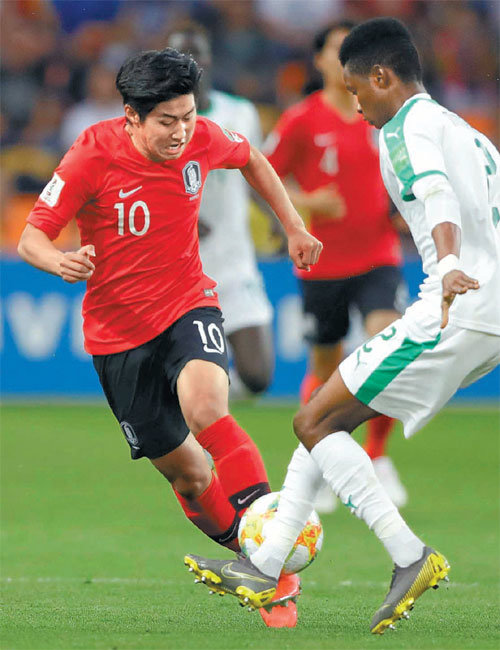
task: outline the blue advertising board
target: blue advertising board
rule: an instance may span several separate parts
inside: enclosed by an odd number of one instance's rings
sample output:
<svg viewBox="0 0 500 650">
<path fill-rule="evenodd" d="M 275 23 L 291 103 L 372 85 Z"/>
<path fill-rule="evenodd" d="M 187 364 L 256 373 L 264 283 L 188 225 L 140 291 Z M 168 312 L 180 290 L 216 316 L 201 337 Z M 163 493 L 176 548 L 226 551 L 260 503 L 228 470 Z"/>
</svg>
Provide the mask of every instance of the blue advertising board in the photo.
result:
<svg viewBox="0 0 500 650">
<path fill-rule="evenodd" d="M 84 284 L 69 285 L 57 278 L 37 270 L 15 258 L 0 259 L 1 283 L 1 393 L 3 397 L 43 398 L 54 397 L 102 397 L 102 392 L 91 359 L 83 349 L 81 306 Z M 300 298 L 290 262 L 285 260 L 270 260 L 259 263 L 275 314 L 274 323 L 276 358 L 275 378 L 268 394 L 272 398 L 297 398 L 300 383 L 306 369 L 307 349 L 303 341 L 303 323 Z M 459 391 L 455 399 L 479 400 L 483 399 L 500 400 L 500 370 L 498 369 L 469 388 Z M 405 264 L 404 270 L 410 289 L 411 296 L 415 297 L 418 285 L 422 278 L 420 263 L 414 262 Z"/>
</svg>

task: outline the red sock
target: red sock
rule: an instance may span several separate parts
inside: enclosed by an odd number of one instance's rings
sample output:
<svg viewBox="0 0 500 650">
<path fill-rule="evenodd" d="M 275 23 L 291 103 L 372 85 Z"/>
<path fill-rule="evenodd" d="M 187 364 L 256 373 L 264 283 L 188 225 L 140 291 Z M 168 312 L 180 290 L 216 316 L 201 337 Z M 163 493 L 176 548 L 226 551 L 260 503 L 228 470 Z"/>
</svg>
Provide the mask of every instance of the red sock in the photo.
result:
<svg viewBox="0 0 500 650">
<path fill-rule="evenodd" d="M 223 490 L 232 505 L 240 515 L 255 499 L 270 492 L 270 488 L 265 467 L 258 448 L 248 435 L 238 424 L 230 414 L 221 418 L 200 432 L 197 437 L 197 441 L 211 454 Z"/>
<path fill-rule="evenodd" d="M 238 552 L 239 548 L 237 537 L 240 518 L 227 499 L 223 491 L 218 477 L 212 472 L 212 479 L 206 490 L 195 499 L 187 499 L 181 495 L 174 489 L 175 494 L 182 508 L 188 519 L 204 533 L 216 542 Z"/>
<path fill-rule="evenodd" d="M 300 389 L 300 398 L 301 404 L 307 404 L 312 394 L 318 387 L 322 385 L 322 381 L 312 373 L 308 372 L 304 377 L 301 384 Z"/>
<path fill-rule="evenodd" d="M 368 432 L 364 446 L 365 450 L 372 460 L 373 459 L 385 455 L 385 450 L 386 442 L 394 424 L 394 419 L 384 415 L 382 415 L 368 421 L 367 426 Z"/>
</svg>

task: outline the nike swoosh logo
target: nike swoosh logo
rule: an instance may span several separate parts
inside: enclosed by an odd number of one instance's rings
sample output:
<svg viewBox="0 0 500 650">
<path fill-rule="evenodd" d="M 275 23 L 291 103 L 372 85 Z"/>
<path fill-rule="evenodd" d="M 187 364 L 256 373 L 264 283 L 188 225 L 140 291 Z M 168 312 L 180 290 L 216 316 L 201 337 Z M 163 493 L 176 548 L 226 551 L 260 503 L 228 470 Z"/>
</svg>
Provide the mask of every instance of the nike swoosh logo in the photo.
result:
<svg viewBox="0 0 500 650">
<path fill-rule="evenodd" d="M 232 562 L 223 566 L 221 570 L 221 574 L 226 578 L 231 579 L 248 579 L 256 582 L 260 582 L 268 585 L 268 580 L 257 577 L 257 576 L 241 572 L 233 571 L 230 567 Z"/>
<path fill-rule="evenodd" d="M 119 198 L 125 198 L 133 194 L 139 190 L 142 189 L 142 186 L 140 186 L 128 192 L 125 192 L 121 189 L 120 188 L 119 194 Z"/>
<path fill-rule="evenodd" d="M 250 498 L 259 492 L 259 490 L 255 490 L 244 498 L 239 498 L 237 499 L 237 503 L 240 505 L 242 505 L 247 502 Z"/>
<path fill-rule="evenodd" d="M 233 537 L 239 525 L 239 520 L 237 520 L 227 536 L 219 538 L 218 541 L 219 543 L 223 543 L 227 541 Z"/>
</svg>

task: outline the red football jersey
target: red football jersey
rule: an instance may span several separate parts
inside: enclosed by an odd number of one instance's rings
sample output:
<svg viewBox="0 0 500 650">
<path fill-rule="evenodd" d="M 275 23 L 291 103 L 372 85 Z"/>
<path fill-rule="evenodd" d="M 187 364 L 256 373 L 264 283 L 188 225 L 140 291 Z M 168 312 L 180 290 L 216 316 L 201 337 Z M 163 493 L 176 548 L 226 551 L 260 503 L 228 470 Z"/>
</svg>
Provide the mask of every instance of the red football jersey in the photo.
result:
<svg viewBox="0 0 500 650">
<path fill-rule="evenodd" d="M 202 306 L 218 306 L 214 281 L 203 274 L 198 248 L 197 221 L 203 186 L 209 170 L 219 168 L 240 168 L 249 161 L 250 145 L 243 136 L 225 131 L 207 118 L 198 117 L 193 137 L 180 158 L 160 163 L 148 160 L 136 150 L 125 130 L 125 117 L 97 123 L 84 131 L 61 161 L 52 179 L 41 194 L 27 220 L 53 239 L 72 218 L 76 217 L 83 245 L 94 244 L 96 253 L 94 273 L 88 282 L 83 305 L 85 348 L 91 354 L 110 354 L 133 348 L 157 336 L 189 310 Z"/>
<path fill-rule="evenodd" d="M 346 214 L 342 219 L 336 220 L 316 214 L 311 214 L 310 232 L 323 242 L 324 247 L 318 263 L 312 266 L 310 272 L 298 271 L 298 276 L 307 279 L 335 279 L 361 274 L 381 265 L 398 265 L 401 261 L 399 238 L 390 221 L 388 197 L 380 173 L 375 130 L 360 117 L 351 122 L 345 121 L 339 113 L 325 102 L 322 91 L 318 91 L 284 112 L 266 144 L 265 151 L 271 164 L 282 178 L 292 175 L 304 191 L 309 192 L 334 183 L 346 202 Z"/>
</svg>

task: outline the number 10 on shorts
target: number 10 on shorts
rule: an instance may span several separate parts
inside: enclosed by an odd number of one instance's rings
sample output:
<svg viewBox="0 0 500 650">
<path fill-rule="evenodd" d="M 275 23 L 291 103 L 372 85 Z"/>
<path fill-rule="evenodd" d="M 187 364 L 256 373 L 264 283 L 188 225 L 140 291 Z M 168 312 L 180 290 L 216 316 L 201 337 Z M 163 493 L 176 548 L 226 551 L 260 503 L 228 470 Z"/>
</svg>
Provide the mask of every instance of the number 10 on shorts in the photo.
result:
<svg viewBox="0 0 500 650">
<path fill-rule="evenodd" d="M 203 344 L 203 348 L 206 353 L 214 353 L 223 354 L 225 349 L 225 343 L 223 335 L 219 327 L 214 323 L 210 323 L 205 330 L 205 326 L 203 322 L 195 319 L 192 323 L 197 326 Z"/>
</svg>

